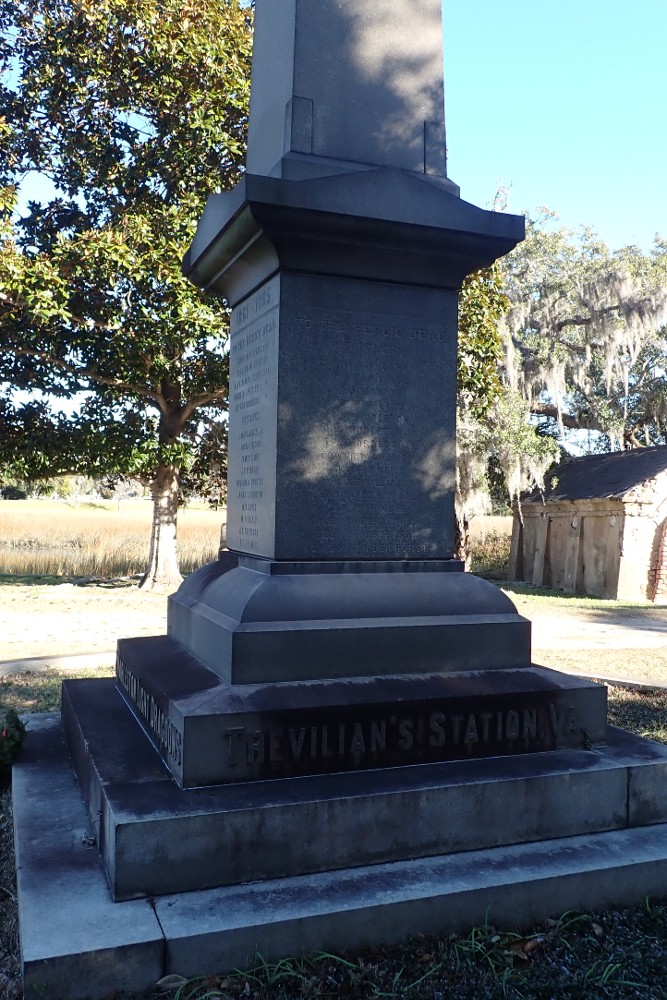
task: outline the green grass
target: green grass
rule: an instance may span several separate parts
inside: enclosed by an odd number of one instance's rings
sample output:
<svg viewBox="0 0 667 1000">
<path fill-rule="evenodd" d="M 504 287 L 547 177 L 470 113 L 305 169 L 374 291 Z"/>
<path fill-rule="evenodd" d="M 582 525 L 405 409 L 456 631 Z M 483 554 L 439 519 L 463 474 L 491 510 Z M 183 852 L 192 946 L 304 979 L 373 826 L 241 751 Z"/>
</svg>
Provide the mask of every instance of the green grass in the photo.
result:
<svg viewBox="0 0 667 1000">
<path fill-rule="evenodd" d="M 510 598 L 519 600 L 526 605 L 545 612 L 554 613 L 570 610 L 604 612 L 612 613 L 616 615 L 635 615 L 638 611 L 667 620 L 667 609 L 649 602 L 623 602 L 584 595 L 568 593 L 535 587 L 522 583 L 504 580 L 499 584 L 501 588 Z"/>
</svg>

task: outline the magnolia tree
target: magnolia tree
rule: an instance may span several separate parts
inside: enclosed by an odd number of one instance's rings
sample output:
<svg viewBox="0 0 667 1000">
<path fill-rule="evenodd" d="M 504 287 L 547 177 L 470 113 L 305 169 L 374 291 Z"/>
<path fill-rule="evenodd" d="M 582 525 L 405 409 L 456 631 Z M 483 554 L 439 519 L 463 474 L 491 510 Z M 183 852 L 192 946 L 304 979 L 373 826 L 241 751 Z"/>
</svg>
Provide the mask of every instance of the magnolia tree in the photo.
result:
<svg viewBox="0 0 667 1000">
<path fill-rule="evenodd" d="M 0 464 L 19 477 L 42 477 L 74 472 L 131 476 L 151 485 L 154 507 L 151 552 L 144 586 L 179 582 L 175 543 L 180 477 L 190 467 L 197 476 L 197 438 L 219 441 L 210 424 L 226 410 L 228 389 L 227 312 L 219 301 L 206 298 L 181 276 L 180 263 L 208 195 L 236 183 L 244 158 L 251 45 L 251 8 L 240 0 L 23 0 L 0 0 L 0 143 L 0 389 Z M 47 204 L 31 203 L 20 218 L 15 212 L 18 186 L 33 171 L 52 181 L 54 192 Z"/>
</svg>

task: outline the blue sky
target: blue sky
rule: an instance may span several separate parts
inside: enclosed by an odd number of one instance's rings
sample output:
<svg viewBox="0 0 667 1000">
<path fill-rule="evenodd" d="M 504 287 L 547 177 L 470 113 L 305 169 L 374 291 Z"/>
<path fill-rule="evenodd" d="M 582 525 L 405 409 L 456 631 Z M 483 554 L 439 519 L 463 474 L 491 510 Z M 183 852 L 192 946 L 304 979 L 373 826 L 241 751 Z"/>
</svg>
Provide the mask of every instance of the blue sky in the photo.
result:
<svg viewBox="0 0 667 1000">
<path fill-rule="evenodd" d="M 513 0 L 444 0 L 445 88 L 449 175 L 461 188 L 462 198 L 485 207 L 491 203 L 498 184 L 511 185 L 509 210 L 517 212 L 545 205 L 557 212 L 564 226 L 591 225 L 613 249 L 630 243 L 649 250 L 656 231 L 667 237 L 667 0 Z"/>
<path fill-rule="evenodd" d="M 631 243 L 649 251 L 656 231 L 667 237 L 667 0 L 481 0 L 443 0 L 446 112 L 450 177 L 460 185 L 462 198 L 484 207 L 490 205 L 498 185 L 510 186 L 508 210 L 518 212 L 548 206 L 568 228 L 590 224 L 613 249 Z M 39 185 L 28 184 L 29 193 L 36 195 Z"/>
</svg>

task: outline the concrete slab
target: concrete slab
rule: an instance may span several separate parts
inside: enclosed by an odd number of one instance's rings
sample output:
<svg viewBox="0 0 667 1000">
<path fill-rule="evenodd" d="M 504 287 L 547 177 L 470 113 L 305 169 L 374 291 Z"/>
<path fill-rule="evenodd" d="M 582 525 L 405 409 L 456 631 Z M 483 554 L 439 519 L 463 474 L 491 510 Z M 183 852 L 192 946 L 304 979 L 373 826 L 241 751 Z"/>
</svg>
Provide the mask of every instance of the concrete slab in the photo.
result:
<svg viewBox="0 0 667 1000">
<path fill-rule="evenodd" d="M 20 938 L 26 996 L 36 989 L 43 998 L 59 997 L 76 998 L 105 996 L 117 990 L 146 990 L 163 974 L 164 938 L 153 908 L 147 900 L 136 900 L 117 908 L 112 901 L 83 803 L 72 772 L 58 715 L 30 716 L 28 734 L 20 762 L 13 771 L 13 794 Z"/>
<path fill-rule="evenodd" d="M 24 752 L 14 771 L 14 800 L 18 872 L 19 913 L 26 994 L 36 986 L 44 1000 L 105 997 L 117 990 L 145 990 L 165 974 L 200 975 L 242 966 L 258 951 L 270 959 L 318 950 L 332 950 L 399 941 L 412 932 L 466 930 L 490 917 L 496 925 L 514 927 L 573 909 L 637 902 L 648 895 L 667 895 L 667 827 L 665 823 L 493 848 L 260 881 L 255 883 L 163 896 L 151 905 L 142 899 L 113 904 L 67 756 L 59 720 L 54 716 L 32 716 Z M 664 747 L 625 737 L 614 742 L 608 758 L 643 773 L 642 752 L 662 770 Z M 572 798 L 560 802 L 562 813 L 585 812 L 590 803 Z M 613 767 L 591 770 L 601 788 Z M 515 812 L 520 815 L 531 800 L 515 800 Z M 438 818 L 424 813 L 416 822 L 437 824 Z M 339 832 L 333 827 L 328 842 L 335 846 Z M 395 810 L 386 814 L 387 825 L 396 821 Z M 478 815 L 480 826 L 488 821 L 485 813 Z M 520 772 L 525 760 L 511 762 Z"/>
<path fill-rule="evenodd" d="M 495 925 L 514 929 L 574 909 L 591 909 L 619 903 L 629 904 L 667 891 L 667 826 L 627 830 L 378 866 L 161 898 L 155 906 L 167 939 L 167 970 L 190 977 L 214 966 L 225 970 L 246 965 L 258 951 L 268 960 L 326 950 L 358 949 L 380 943 L 393 944 L 416 932 L 446 933 L 482 924 L 488 917 Z"/>
</svg>

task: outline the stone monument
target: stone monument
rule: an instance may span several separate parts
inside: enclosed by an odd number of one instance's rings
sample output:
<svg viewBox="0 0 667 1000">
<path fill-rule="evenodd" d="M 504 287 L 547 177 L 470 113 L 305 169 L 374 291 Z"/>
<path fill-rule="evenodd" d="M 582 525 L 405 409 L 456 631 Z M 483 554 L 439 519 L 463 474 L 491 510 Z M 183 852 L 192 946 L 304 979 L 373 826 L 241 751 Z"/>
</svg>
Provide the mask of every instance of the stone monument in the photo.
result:
<svg viewBox="0 0 667 1000">
<path fill-rule="evenodd" d="M 667 889 L 664 779 L 667 751 L 607 730 L 605 687 L 531 664 L 530 625 L 496 587 L 467 573 L 454 557 L 457 293 L 465 276 L 507 252 L 523 237 L 523 219 L 480 210 L 464 201 L 446 173 L 440 0 L 418 0 L 419 30 L 408 31 L 398 0 L 257 0 L 247 170 L 235 190 L 210 197 L 183 269 L 199 287 L 224 295 L 231 307 L 228 552 L 187 579 L 169 602 L 168 635 L 119 640 L 117 679 L 65 682 L 62 723 L 109 890 L 90 850 L 68 835 L 82 815 L 56 722 L 46 720 L 17 771 L 16 795 L 19 884 L 26 983 L 47 980 L 53 995 L 76 979 L 83 996 L 148 985 L 167 972 L 191 975 L 243 964 L 258 949 L 265 956 L 393 941 L 421 929 L 442 931 L 485 919 L 520 921 L 578 906 L 645 895 L 657 880 Z M 50 898 L 61 914 L 62 886 L 84 885 L 106 927 L 104 940 L 87 938 L 79 904 L 64 920 L 69 941 L 42 943 Z M 36 835 L 38 802 L 58 788 L 58 809 Z M 49 882 L 39 862 L 58 841 L 60 859 Z"/>
</svg>

